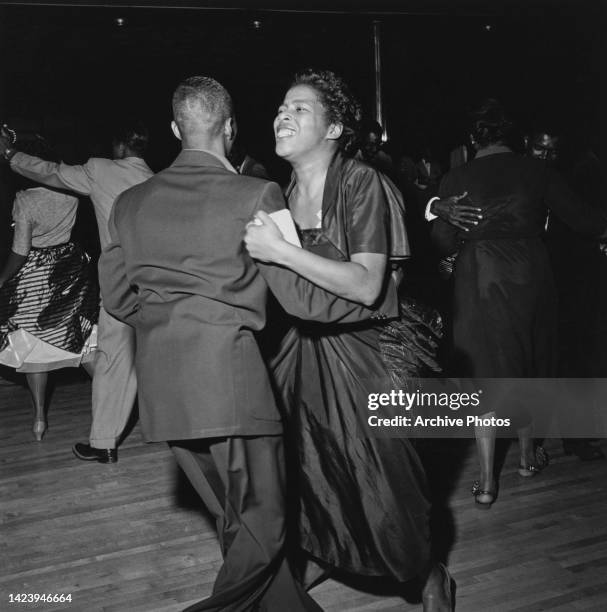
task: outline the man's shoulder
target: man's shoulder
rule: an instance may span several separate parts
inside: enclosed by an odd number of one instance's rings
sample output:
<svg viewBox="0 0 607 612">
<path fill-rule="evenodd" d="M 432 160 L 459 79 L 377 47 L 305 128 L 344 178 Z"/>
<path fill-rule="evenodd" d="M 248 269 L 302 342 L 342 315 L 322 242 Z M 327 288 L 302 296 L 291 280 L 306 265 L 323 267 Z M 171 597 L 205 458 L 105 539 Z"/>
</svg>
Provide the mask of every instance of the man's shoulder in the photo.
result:
<svg viewBox="0 0 607 612">
<path fill-rule="evenodd" d="M 114 206 L 118 211 L 123 209 L 126 206 L 142 199 L 144 194 L 148 190 L 147 184 L 155 178 L 155 176 L 153 176 L 142 182 L 136 184 L 126 189 L 117 196 Z"/>
<path fill-rule="evenodd" d="M 267 179 L 235 173 L 223 167 L 209 166 L 204 167 L 208 172 L 194 172 L 186 175 L 182 174 L 179 167 L 169 166 L 155 175 L 150 185 L 154 186 L 162 184 L 169 180 L 171 185 L 186 186 L 191 182 L 193 188 L 208 180 L 209 185 L 214 184 L 219 190 L 240 193 L 252 198 L 267 190 L 280 189 L 277 184 Z"/>
<path fill-rule="evenodd" d="M 246 175 L 237 174 L 233 176 L 237 186 L 245 190 L 250 190 L 257 193 L 269 189 L 274 189 L 270 186 L 277 186 L 276 183 L 267 179 L 259 177 Z"/>
</svg>

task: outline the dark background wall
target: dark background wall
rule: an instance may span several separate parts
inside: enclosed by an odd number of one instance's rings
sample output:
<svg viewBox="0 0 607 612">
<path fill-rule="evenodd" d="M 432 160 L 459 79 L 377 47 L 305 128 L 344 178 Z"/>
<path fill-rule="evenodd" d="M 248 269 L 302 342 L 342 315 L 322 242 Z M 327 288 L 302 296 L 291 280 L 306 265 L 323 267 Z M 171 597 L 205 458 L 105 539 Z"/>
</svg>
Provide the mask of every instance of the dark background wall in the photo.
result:
<svg viewBox="0 0 607 612">
<path fill-rule="evenodd" d="M 422 141 L 430 141 L 443 155 L 465 136 L 463 128 L 466 112 L 477 99 L 487 95 L 500 97 L 523 123 L 556 122 L 577 137 L 591 138 L 597 149 L 604 33 L 603 2 L 582 2 L 532 10 L 518 7 L 502 11 L 503 15 L 460 15 L 454 2 L 448 15 L 398 15 L 286 13 L 277 12 L 75 8 L 0 6 L 0 118 L 18 126 L 37 128 L 56 143 L 66 160 L 78 160 L 104 149 L 108 128 L 118 115 L 135 114 L 149 123 L 153 138 L 149 161 L 157 169 L 169 163 L 178 149 L 169 132 L 171 92 L 181 78 L 195 74 L 212 74 L 230 88 L 236 102 L 241 130 L 251 151 L 281 176 L 286 170 L 273 156 L 271 122 L 294 70 L 310 65 L 332 68 L 346 77 L 370 113 L 373 109 L 373 65 L 372 22 L 377 17 L 382 23 L 385 111 L 392 149 L 413 152 Z M 118 16 L 126 20 L 122 28 L 115 23 Z"/>
</svg>

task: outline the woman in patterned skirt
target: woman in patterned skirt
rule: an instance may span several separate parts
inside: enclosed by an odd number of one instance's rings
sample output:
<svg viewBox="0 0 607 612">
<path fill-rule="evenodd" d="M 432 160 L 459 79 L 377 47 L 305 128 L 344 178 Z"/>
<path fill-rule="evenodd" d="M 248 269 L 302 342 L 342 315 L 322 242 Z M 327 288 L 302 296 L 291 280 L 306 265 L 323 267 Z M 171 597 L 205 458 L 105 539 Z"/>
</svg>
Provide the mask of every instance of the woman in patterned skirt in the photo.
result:
<svg viewBox="0 0 607 612">
<path fill-rule="evenodd" d="M 78 199 L 59 191 L 37 186 L 28 182 L 16 195 L 13 207 L 14 232 L 12 248 L 0 274 L 0 364 L 10 366 L 25 374 L 35 410 L 33 433 L 37 440 L 41 440 L 47 428 L 46 411 L 46 390 L 49 371 L 63 367 L 80 365 L 89 347 L 89 339 L 96 323 L 98 310 L 98 298 L 89 258 L 79 246 L 69 240 L 75 222 Z M 38 137 L 31 148 L 33 153 L 49 159 L 49 151 L 44 141 Z"/>
</svg>

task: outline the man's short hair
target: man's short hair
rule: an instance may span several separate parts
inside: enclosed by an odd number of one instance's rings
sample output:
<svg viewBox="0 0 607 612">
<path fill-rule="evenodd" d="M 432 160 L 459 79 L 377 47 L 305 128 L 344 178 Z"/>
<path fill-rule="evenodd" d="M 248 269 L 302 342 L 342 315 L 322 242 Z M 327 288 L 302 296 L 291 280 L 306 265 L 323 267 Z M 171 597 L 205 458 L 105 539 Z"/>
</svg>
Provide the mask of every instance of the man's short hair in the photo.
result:
<svg viewBox="0 0 607 612">
<path fill-rule="evenodd" d="M 218 82 L 210 77 L 200 76 L 195 76 L 182 81 L 175 90 L 172 101 L 174 119 L 182 134 L 201 131 L 216 135 L 221 132 L 226 121 L 233 116 L 233 103 L 231 97 L 225 88 Z"/>
<path fill-rule="evenodd" d="M 149 137 L 148 129 L 139 121 L 134 120 L 120 123 L 113 128 L 112 141 L 115 144 L 122 144 L 132 151 L 143 157 L 147 148 Z"/>
</svg>

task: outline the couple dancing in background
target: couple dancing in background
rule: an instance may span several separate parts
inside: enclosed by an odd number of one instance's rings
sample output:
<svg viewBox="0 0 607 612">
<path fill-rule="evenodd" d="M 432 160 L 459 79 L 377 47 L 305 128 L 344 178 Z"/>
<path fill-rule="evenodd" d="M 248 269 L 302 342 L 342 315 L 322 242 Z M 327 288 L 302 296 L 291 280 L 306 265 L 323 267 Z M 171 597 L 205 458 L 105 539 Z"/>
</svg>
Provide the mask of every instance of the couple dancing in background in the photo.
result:
<svg viewBox="0 0 607 612">
<path fill-rule="evenodd" d="M 294 219 L 299 226 L 303 249 L 287 243 L 269 215 L 286 205 L 277 184 L 237 175 L 226 158 L 235 135 L 232 101 L 226 90 L 212 78 L 194 77 L 180 84 L 173 97 L 173 130 L 183 149 L 171 167 L 118 197 L 110 221 L 111 243 L 100 259 L 100 283 L 105 306 L 111 313 L 135 327 L 141 424 L 147 441 L 168 441 L 176 459 L 215 518 L 224 561 L 210 597 L 187 610 L 319 610 L 318 606 L 293 577 L 286 555 L 286 469 L 283 444 L 293 459 L 287 470 L 299 496 L 299 543 L 310 559 L 309 584 L 335 569 L 359 575 L 389 577 L 400 583 L 420 579 L 425 612 L 452 610 L 452 581 L 445 567 L 433 561 L 430 548 L 429 508 L 423 467 L 408 440 L 358 438 L 357 403 L 367 390 L 360 380 L 386 380 L 379 334 L 399 313 L 396 287 L 390 271 L 390 209 L 382 180 L 375 170 L 340 153 L 353 137 L 360 110 L 344 83 L 332 73 L 306 73 L 295 78 L 275 119 L 276 152 L 292 164 L 294 172 L 287 196 Z M 268 374 L 254 335 L 265 326 L 268 287 L 295 322 L 272 364 L 283 412 L 275 403 Z"/>
</svg>

